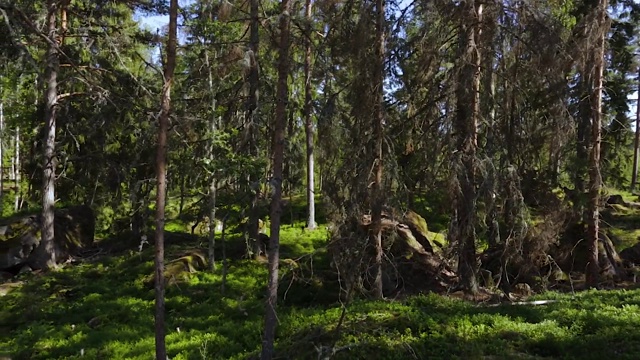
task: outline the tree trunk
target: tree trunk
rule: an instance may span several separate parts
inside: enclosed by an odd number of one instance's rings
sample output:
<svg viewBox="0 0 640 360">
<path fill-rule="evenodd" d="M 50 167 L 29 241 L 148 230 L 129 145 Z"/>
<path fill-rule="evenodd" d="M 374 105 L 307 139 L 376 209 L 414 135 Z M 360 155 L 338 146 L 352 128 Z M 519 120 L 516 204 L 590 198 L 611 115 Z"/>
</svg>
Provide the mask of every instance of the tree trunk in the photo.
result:
<svg viewBox="0 0 640 360">
<path fill-rule="evenodd" d="M 42 198 L 42 209 L 41 240 L 43 244 L 44 253 L 43 255 L 47 257 L 46 262 L 46 267 L 54 267 L 56 263 L 54 244 L 54 217 L 55 195 L 55 171 L 56 167 L 55 150 L 56 123 L 57 101 L 57 78 L 59 67 L 59 56 L 56 44 L 57 44 L 57 0 L 47 0 L 47 36 L 50 43 L 47 50 L 47 61 L 45 75 L 46 88 L 45 93 L 45 133 L 43 141 L 44 146 L 43 169 Z"/>
<path fill-rule="evenodd" d="M 209 217 L 209 249 L 208 256 L 210 269 L 214 272 L 216 267 L 215 262 L 215 252 L 216 204 L 217 187 L 216 180 L 216 175 L 214 171 L 211 175 L 209 187 L 209 204 L 210 208 Z M 214 147 L 214 143 L 217 129 L 216 126 L 216 111 L 217 103 L 213 83 L 213 77 L 211 65 L 209 59 L 208 53 L 205 49 L 205 61 L 208 71 L 208 86 L 211 99 L 211 107 L 210 134 L 211 138 L 209 146 L 209 155 L 210 163 L 213 164 L 215 160 Z"/>
<path fill-rule="evenodd" d="M 487 212 L 486 216 L 487 230 L 487 241 L 490 248 L 495 248 L 500 241 L 500 229 L 499 222 L 498 205 L 496 201 L 498 197 L 498 169 L 496 168 L 500 157 L 496 155 L 496 150 L 499 145 L 496 135 L 496 76 L 494 68 L 496 49 L 496 35 L 497 13 L 496 6 L 486 5 L 489 7 L 486 12 L 485 18 L 482 22 L 484 30 L 480 41 L 487 45 L 482 57 L 483 85 L 482 114 L 486 120 L 486 155 L 490 163 L 491 169 L 487 169 L 488 179 L 484 180 L 488 182 L 487 188 L 489 193 L 485 195 Z"/>
<path fill-rule="evenodd" d="M 281 6 L 282 13 L 280 17 L 280 42 L 278 72 L 277 98 L 272 149 L 273 163 L 273 177 L 271 183 L 273 187 L 273 195 L 271 201 L 271 213 L 269 259 L 269 276 L 267 296 L 264 333 L 263 337 L 261 359 L 269 359 L 273 358 L 275 333 L 277 321 L 276 310 L 278 290 L 279 252 L 280 225 L 282 210 L 281 200 L 282 196 L 284 145 L 285 140 L 284 136 L 288 101 L 288 86 L 287 81 L 289 73 L 290 17 L 290 0 L 282 0 Z"/>
<path fill-rule="evenodd" d="M 167 358 L 165 338 L 165 311 L 164 292 L 165 288 L 164 279 L 164 238 L 167 164 L 167 139 L 171 106 L 171 90 L 176 63 L 178 0 L 171 0 L 170 5 L 169 29 L 166 53 L 166 62 L 164 70 L 164 84 L 162 89 L 161 110 L 159 117 L 158 139 L 156 161 L 157 190 L 156 205 L 155 254 L 155 341 L 156 359 L 163 360 Z"/>
<path fill-rule="evenodd" d="M 314 157 L 314 131 L 312 117 L 312 88 L 311 79 L 312 45 L 311 41 L 312 29 L 312 21 L 311 17 L 312 11 L 312 0 L 306 0 L 305 5 L 306 32 L 305 36 L 305 57 L 304 66 L 305 88 L 305 97 L 304 110 L 306 137 L 307 163 L 307 198 L 308 214 L 307 227 L 310 229 L 315 229 L 317 225 L 315 219 L 315 208 Z"/>
<path fill-rule="evenodd" d="M 605 36 L 607 32 L 606 26 L 608 0 L 600 0 L 598 8 L 597 21 L 598 39 L 597 46 L 594 50 L 594 88 L 591 97 L 592 120 L 591 129 L 591 150 L 589 158 L 589 200 L 587 222 L 588 220 L 588 231 L 587 235 L 588 245 L 588 261 L 586 277 L 586 284 L 590 287 L 596 287 L 598 280 L 599 269 L 598 260 L 599 218 L 600 196 L 602 184 L 600 173 L 600 152 L 601 140 L 603 76 L 605 57 Z"/>
<path fill-rule="evenodd" d="M 458 270 L 462 286 L 467 293 L 475 295 L 478 291 L 475 234 L 476 194 L 475 184 L 477 136 L 477 125 L 479 110 L 480 59 L 476 42 L 479 37 L 479 28 L 482 12 L 482 5 L 473 0 L 462 3 L 462 10 L 460 45 L 460 67 L 456 91 L 457 105 L 457 110 L 454 123 L 454 130 L 457 136 L 456 149 L 460 158 L 458 162 L 457 177 L 460 188 L 457 195 L 455 212 L 458 229 L 456 242 L 459 256 Z"/>
<path fill-rule="evenodd" d="M 4 110 L 2 101 L 0 99 L 0 216 L 3 212 L 4 182 L 4 166 L 3 168 L 4 162 L 4 143 L 3 145 L 4 139 Z"/>
<path fill-rule="evenodd" d="M 382 211 L 384 203 L 384 196 L 382 188 L 383 176 L 383 149 L 384 131 L 383 126 L 385 114 L 384 113 L 384 82 L 385 60 L 385 0 L 376 0 L 376 27 L 375 50 L 375 62 L 373 80 L 374 113 L 374 151 L 375 157 L 374 164 L 374 180 L 371 189 L 372 208 L 371 241 L 375 250 L 374 294 L 376 298 L 383 299 L 382 262 L 383 255 L 382 240 Z"/>
<path fill-rule="evenodd" d="M 251 20 L 250 27 L 250 42 L 249 46 L 251 51 L 250 61 L 249 84 L 249 93 L 247 105 L 247 114 L 249 130 L 249 156 L 254 160 L 258 155 L 257 134 L 259 93 L 259 70 L 258 61 L 259 39 L 259 0 L 251 0 L 250 9 L 250 16 Z M 252 171 L 249 176 L 250 190 L 254 192 L 249 213 L 249 237 L 254 245 L 254 255 L 257 256 L 261 253 L 258 248 L 259 217 L 258 206 L 260 195 L 260 185 L 259 176 Z"/>
<path fill-rule="evenodd" d="M 13 169 L 14 173 L 13 173 L 16 191 L 15 196 L 14 207 L 14 211 L 17 212 L 21 209 L 21 171 L 20 148 L 20 128 L 21 127 L 17 126 L 15 132 L 15 145 L 14 159 L 13 161 L 14 165 Z"/>
<path fill-rule="evenodd" d="M 638 160 L 640 153 L 640 91 L 640 65 L 638 68 L 638 97 L 636 107 L 635 135 L 634 144 L 634 154 L 632 175 L 631 188 L 630 192 L 634 192 L 637 184 L 638 168 Z"/>
</svg>

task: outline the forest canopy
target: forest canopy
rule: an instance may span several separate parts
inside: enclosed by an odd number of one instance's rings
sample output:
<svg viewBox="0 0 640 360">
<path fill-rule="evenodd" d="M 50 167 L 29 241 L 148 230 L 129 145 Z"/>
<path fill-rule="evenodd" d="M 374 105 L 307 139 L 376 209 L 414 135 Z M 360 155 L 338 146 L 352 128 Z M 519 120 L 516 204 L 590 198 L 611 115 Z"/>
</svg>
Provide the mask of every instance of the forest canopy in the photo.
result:
<svg viewBox="0 0 640 360">
<path fill-rule="evenodd" d="M 240 249 L 230 260 L 265 259 L 269 271 L 262 358 L 272 357 L 281 272 L 280 230 L 285 224 L 327 235 L 310 258 L 323 248 L 327 262 L 326 282 L 339 281 L 339 289 L 332 290 L 338 302 L 364 297 L 380 299 L 426 292 L 463 292 L 467 298 L 505 296 L 523 289 L 542 291 L 568 281 L 590 289 L 635 279 L 635 233 L 635 223 L 629 219 L 640 206 L 636 195 L 640 128 L 640 50 L 640 5 L 631 0 L 476 1 L 313 0 L 300 1 L 236 0 L 95 0 L 0 1 L 0 212 L 6 219 L 28 219 L 38 266 L 21 253 L 31 268 L 56 268 L 71 255 L 60 250 L 56 209 L 89 206 L 95 215 L 95 238 L 126 237 L 136 246 L 154 237 L 157 344 L 163 344 L 165 275 L 164 246 L 168 227 L 181 223 L 181 231 L 200 236 L 199 252 L 184 253 L 179 262 L 194 271 L 192 259 L 214 272 L 227 271 L 226 252 L 221 271 L 218 241 L 228 228 Z M 168 26 L 143 25 L 145 15 L 169 17 Z M 167 350 L 156 346 L 159 359 Z"/>
</svg>

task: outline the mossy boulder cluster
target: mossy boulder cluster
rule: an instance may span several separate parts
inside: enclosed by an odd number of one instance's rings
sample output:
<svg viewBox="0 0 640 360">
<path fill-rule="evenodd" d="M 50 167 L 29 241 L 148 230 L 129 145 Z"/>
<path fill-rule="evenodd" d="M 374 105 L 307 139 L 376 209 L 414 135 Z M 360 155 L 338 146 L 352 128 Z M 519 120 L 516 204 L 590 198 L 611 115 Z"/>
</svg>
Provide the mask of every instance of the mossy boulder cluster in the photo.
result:
<svg viewBox="0 0 640 360">
<path fill-rule="evenodd" d="M 41 222 L 41 215 L 31 213 L 0 220 L 0 271 L 16 272 L 26 267 L 33 269 L 41 269 L 45 267 L 47 257 L 41 242 L 40 226 Z M 92 245 L 94 239 L 95 225 L 95 218 L 92 209 L 87 206 L 75 206 L 66 208 L 56 209 L 54 222 L 55 230 L 54 251 L 58 262 L 66 261 L 70 256 L 77 254 L 82 248 Z"/>
</svg>

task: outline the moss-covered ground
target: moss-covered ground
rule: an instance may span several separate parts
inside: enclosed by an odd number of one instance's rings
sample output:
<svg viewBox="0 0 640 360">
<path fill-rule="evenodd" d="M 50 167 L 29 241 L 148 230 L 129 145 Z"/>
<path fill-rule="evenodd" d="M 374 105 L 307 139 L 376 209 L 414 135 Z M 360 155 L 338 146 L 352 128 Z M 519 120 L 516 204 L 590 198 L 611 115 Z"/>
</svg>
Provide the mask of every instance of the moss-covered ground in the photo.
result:
<svg viewBox="0 0 640 360">
<path fill-rule="evenodd" d="M 640 352 L 640 290 L 585 291 L 573 294 L 545 293 L 533 298 L 557 300 L 545 305 L 509 305 L 485 306 L 434 294 L 428 294 L 387 301 L 357 300 L 347 304 L 344 320 L 338 329 L 344 307 L 337 301 L 338 283 L 334 280 L 325 249 L 327 232 L 324 224 L 314 231 L 304 230 L 301 222 L 283 226 L 282 237 L 282 263 L 276 351 L 278 359 L 319 359 L 319 352 L 334 352 L 332 359 L 519 359 L 553 358 L 564 359 L 637 359 Z M 153 267 L 153 252 L 149 247 L 138 252 L 138 242 L 116 237 L 102 241 L 112 250 L 50 273 L 21 275 L 18 279 L 22 284 L 0 298 L 0 355 L 18 359 L 151 359 L 154 353 L 153 310 L 154 292 L 147 282 Z M 222 266 L 219 260 L 215 271 L 203 271 L 192 274 L 188 281 L 169 286 L 166 295 L 167 343 L 170 359 L 253 359 L 259 352 L 267 274 L 265 263 L 240 257 L 245 242 L 238 233 L 227 235 L 228 271 L 224 293 L 222 287 Z M 170 259 L 186 249 L 199 246 L 204 240 L 182 234 L 170 233 L 166 258 Z M 218 260 L 221 255 L 221 245 L 218 241 Z M 174 223 L 173 231 L 181 230 Z"/>
</svg>

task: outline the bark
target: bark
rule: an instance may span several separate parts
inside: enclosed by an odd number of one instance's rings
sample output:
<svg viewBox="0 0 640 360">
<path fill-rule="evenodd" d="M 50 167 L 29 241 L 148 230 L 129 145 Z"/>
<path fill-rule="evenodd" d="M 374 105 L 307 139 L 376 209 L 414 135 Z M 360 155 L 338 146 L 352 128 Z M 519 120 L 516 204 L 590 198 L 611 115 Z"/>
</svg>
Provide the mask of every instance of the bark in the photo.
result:
<svg viewBox="0 0 640 360">
<path fill-rule="evenodd" d="M 214 272 L 216 268 L 215 259 L 215 253 L 216 201 L 217 189 L 216 178 L 216 174 L 212 172 L 209 187 L 209 203 L 210 208 L 209 215 L 209 245 L 208 258 L 210 269 Z M 217 130 L 216 125 L 216 111 L 217 103 L 214 90 L 212 69 L 209 60 L 208 52 L 205 50 L 205 61 L 208 71 L 208 86 L 211 99 L 211 111 L 212 113 L 210 123 L 211 140 L 209 146 L 209 158 L 212 165 L 215 160 L 214 147 L 214 139 Z"/>
<path fill-rule="evenodd" d="M 43 170 L 42 197 L 42 216 L 41 233 L 44 252 L 48 258 L 46 262 L 46 267 L 54 267 L 56 263 L 54 247 L 54 217 L 55 195 L 55 171 L 56 167 L 55 150 L 56 123 L 57 103 L 57 78 L 59 67 L 59 56 L 56 45 L 57 41 L 57 0 L 47 0 L 47 36 L 51 42 L 48 46 L 47 53 L 47 61 L 45 73 L 45 80 L 46 84 L 45 95 L 45 118 Z"/>
<path fill-rule="evenodd" d="M 156 359 L 163 360 L 167 358 L 165 338 L 165 308 L 164 293 L 165 289 L 164 278 L 164 239 L 166 188 L 167 152 L 167 137 L 171 107 L 171 91 L 176 63 L 178 0 L 171 0 L 170 4 L 169 29 L 166 51 L 166 61 L 164 71 L 164 84 L 162 89 L 161 110 L 159 120 L 156 166 L 157 183 L 155 245 L 155 343 Z"/>
<path fill-rule="evenodd" d="M 479 37 L 479 27 L 482 11 L 482 5 L 472 0 L 463 3 L 462 8 L 463 12 L 460 39 L 460 57 L 461 63 L 456 91 L 457 105 L 457 110 L 454 122 L 454 130 L 457 135 L 456 148 L 460 160 L 457 175 L 460 190 L 455 201 L 455 210 L 457 229 L 457 242 L 459 260 L 458 269 L 462 286 L 467 293 L 476 294 L 478 290 L 475 236 L 476 191 L 475 187 L 476 169 L 477 127 L 479 108 L 480 59 L 476 42 Z"/>
<path fill-rule="evenodd" d="M 589 198 L 587 223 L 588 257 L 588 261 L 586 277 L 587 286 L 596 287 L 598 280 L 599 268 L 598 259 L 599 219 L 600 195 L 602 184 L 600 173 L 600 156 L 601 138 L 603 77 L 605 57 L 605 42 L 608 0 L 600 0 L 597 12 L 598 40 L 594 58 L 594 90 L 591 95 L 592 118 L 591 131 L 591 149 L 589 159 Z"/>
<path fill-rule="evenodd" d="M 17 126 L 15 132 L 15 149 L 13 163 L 13 177 L 15 184 L 16 191 L 14 205 L 14 211 L 17 212 L 21 209 L 21 185 L 20 187 L 21 180 L 21 175 L 20 144 L 20 128 L 21 127 Z"/>
<path fill-rule="evenodd" d="M 259 36 L 259 0 L 251 0 L 250 9 L 250 16 L 251 20 L 250 27 L 250 42 L 249 47 L 251 51 L 251 60 L 249 76 L 249 95 L 247 101 L 247 117 L 249 129 L 249 157 L 254 158 L 258 157 L 257 144 L 257 132 L 259 92 L 259 68 L 258 64 Z M 259 221 L 258 204 L 260 196 L 260 183 L 258 175 L 252 172 L 249 176 L 250 190 L 254 192 L 249 213 L 249 237 L 254 245 L 254 254 L 256 257 L 261 253 L 257 247 L 259 231 Z"/>
<path fill-rule="evenodd" d="M 588 160 L 590 156 L 589 149 L 591 122 L 593 114 L 593 93 L 598 89 L 594 89 L 594 78 L 592 72 L 596 67 L 588 68 L 594 65 L 596 54 L 592 49 L 587 49 L 586 59 L 581 67 L 580 81 L 578 86 L 580 100 L 578 106 L 578 116 L 576 150 L 576 159 L 574 177 L 574 189 L 580 195 L 574 203 L 574 212 L 576 216 L 586 217 L 584 209 L 585 203 L 582 195 L 585 193 L 585 174 L 589 165 Z M 575 36 L 585 39 L 588 36 L 590 25 L 581 26 L 581 32 Z M 588 218 L 583 220 L 588 222 Z"/>
<path fill-rule="evenodd" d="M 376 0 L 376 28 L 375 51 L 375 62 L 373 78 L 374 116 L 374 136 L 375 140 L 374 149 L 375 158 L 374 163 L 374 180 L 371 188 L 372 208 L 372 222 L 370 238 L 375 250 L 374 296 L 379 299 L 384 298 L 382 275 L 383 275 L 382 262 L 383 255 L 382 240 L 382 213 L 384 201 L 384 197 L 382 189 L 383 173 L 384 169 L 383 164 L 383 148 L 384 132 L 383 125 L 385 116 L 383 99 L 384 91 L 385 43 L 385 0 Z"/>
<path fill-rule="evenodd" d="M 312 26 L 312 21 L 311 17 L 312 11 L 312 0 L 306 0 L 305 5 L 306 32 L 305 36 L 305 59 L 304 64 L 305 92 L 304 115 L 305 121 L 306 143 L 307 167 L 307 206 L 308 214 L 307 227 L 314 230 L 317 226 L 315 219 L 315 209 L 314 154 L 314 132 L 312 116 L 312 89 L 311 78 L 312 46 L 311 42 Z"/>
<path fill-rule="evenodd" d="M 632 175 L 631 188 L 630 192 L 634 192 L 637 184 L 638 168 L 638 160 L 640 153 L 640 65 L 638 68 L 638 97 L 636 107 L 635 135 L 634 142 L 634 154 Z"/>
<path fill-rule="evenodd" d="M 0 99 L 0 214 L 2 214 L 3 210 L 4 185 L 4 166 L 3 168 L 4 162 L 4 147 L 3 143 L 4 137 L 4 112 L 3 103 Z"/>
<path fill-rule="evenodd" d="M 282 212 L 282 193 L 285 125 L 286 121 L 288 101 L 288 86 L 287 81 L 289 73 L 290 15 L 290 0 L 282 0 L 281 6 L 282 12 L 280 16 L 280 42 L 278 68 L 277 101 L 275 115 L 275 121 L 272 150 L 273 162 L 273 177 L 271 183 L 273 187 L 273 195 L 271 201 L 271 213 L 269 259 L 269 276 L 267 296 L 264 333 L 262 343 L 261 360 L 273 358 L 275 333 L 277 322 L 276 311 L 278 288 L 279 254 L 280 224 Z"/>
<path fill-rule="evenodd" d="M 500 241 L 500 233 L 498 207 L 496 201 L 498 194 L 498 172 L 494 165 L 498 163 L 498 156 L 496 159 L 496 150 L 499 145 L 496 138 L 496 102 L 495 98 L 496 90 L 496 75 L 494 69 L 496 46 L 496 22 L 497 10 L 493 5 L 488 11 L 482 23 L 484 27 L 481 40 L 486 45 L 486 49 L 483 54 L 482 62 L 483 78 L 483 86 L 482 115 L 484 116 L 486 124 L 486 154 L 490 162 L 491 169 L 487 169 L 488 179 L 484 180 L 488 182 L 487 189 L 489 193 L 486 196 L 487 217 L 486 221 L 487 225 L 487 241 L 490 248 L 495 248 Z"/>
</svg>

